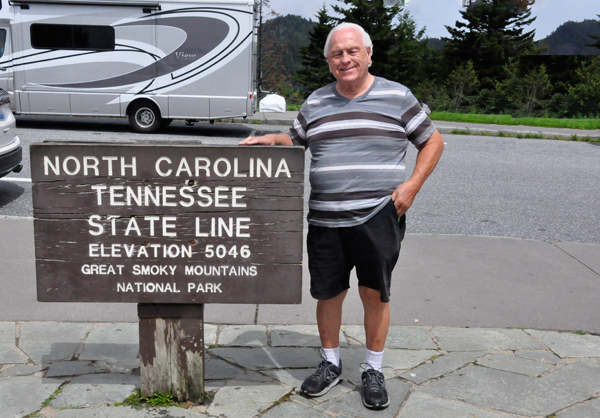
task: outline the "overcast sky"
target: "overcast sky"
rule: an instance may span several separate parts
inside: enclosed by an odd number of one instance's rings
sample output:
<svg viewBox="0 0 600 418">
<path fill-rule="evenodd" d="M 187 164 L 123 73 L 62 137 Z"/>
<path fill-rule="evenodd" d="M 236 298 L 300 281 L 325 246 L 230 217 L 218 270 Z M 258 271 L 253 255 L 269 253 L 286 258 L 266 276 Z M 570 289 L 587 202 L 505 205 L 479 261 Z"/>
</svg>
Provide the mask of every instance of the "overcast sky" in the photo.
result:
<svg viewBox="0 0 600 418">
<path fill-rule="evenodd" d="M 532 25 L 536 32 L 536 40 L 544 38 L 564 22 L 569 21 L 582 21 L 586 19 L 597 19 L 600 12 L 600 0 L 537 0 L 532 9 L 532 16 L 537 16 L 537 20 Z M 410 0 L 410 4 L 406 8 L 411 14 L 417 23 L 419 29 L 425 26 L 427 36 L 434 38 L 448 35 L 444 25 L 453 26 L 455 22 L 461 18 L 459 0 Z M 318 10 L 324 3 L 328 5 L 335 4 L 344 4 L 335 0 L 270 0 L 273 10 L 282 15 L 294 14 L 315 20 L 315 16 Z"/>
</svg>

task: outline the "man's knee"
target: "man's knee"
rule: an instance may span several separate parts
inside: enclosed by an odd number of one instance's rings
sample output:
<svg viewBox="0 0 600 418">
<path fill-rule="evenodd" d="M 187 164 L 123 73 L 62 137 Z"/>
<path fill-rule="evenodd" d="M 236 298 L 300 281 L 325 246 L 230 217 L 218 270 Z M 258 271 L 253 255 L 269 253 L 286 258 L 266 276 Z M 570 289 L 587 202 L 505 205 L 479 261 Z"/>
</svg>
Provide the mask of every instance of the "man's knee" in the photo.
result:
<svg viewBox="0 0 600 418">
<path fill-rule="evenodd" d="M 373 289 L 363 286 L 359 286 L 359 293 L 365 309 L 374 310 L 384 310 L 388 306 L 388 302 L 381 302 L 381 291 Z"/>
</svg>

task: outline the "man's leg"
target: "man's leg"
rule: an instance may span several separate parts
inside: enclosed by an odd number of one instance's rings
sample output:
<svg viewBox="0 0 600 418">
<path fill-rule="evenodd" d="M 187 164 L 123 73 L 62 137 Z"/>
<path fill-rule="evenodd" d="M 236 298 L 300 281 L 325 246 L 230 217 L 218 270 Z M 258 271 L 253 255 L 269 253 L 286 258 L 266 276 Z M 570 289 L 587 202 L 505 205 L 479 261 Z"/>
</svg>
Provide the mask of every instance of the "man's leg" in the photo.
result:
<svg viewBox="0 0 600 418">
<path fill-rule="evenodd" d="M 359 292 L 364 308 L 364 323 L 366 339 L 366 348 L 375 352 L 382 352 L 384 349 L 390 322 L 390 315 L 389 304 L 380 301 L 380 291 L 368 288 L 364 286 L 359 286 Z"/>
<path fill-rule="evenodd" d="M 306 378 L 301 386 L 300 391 L 304 394 L 311 397 L 322 396 L 339 382 L 342 371 L 342 365 L 339 353 L 339 337 L 342 313 L 342 305 L 349 286 L 349 278 L 352 267 L 348 262 L 341 237 L 339 228 L 329 228 L 310 225 L 307 240 L 307 246 L 311 279 L 311 294 L 317 301 L 317 320 L 322 346 L 321 354 L 323 359 L 314 373 Z"/>
<path fill-rule="evenodd" d="M 314 397 L 324 395 L 331 388 L 339 383 L 342 370 L 342 365 L 339 356 L 339 334 L 341 325 L 342 309 L 342 305 L 348 290 L 346 290 L 331 299 L 317 301 L 317 321 L 323 350 L 321 353 L 323 360 L 316 371 L 304 381 L 300 388 L 302 393 L 308 396 Z"/>
<path fill-rule="evenodd" d="M 347 289 L 332 299 L 324 300 L 319 300 L 317 303 L 317 321 L 322 347 L 325 349 L 335 348 L 339 347 L 339 334 L 341 326 L 342 314 L 342 305 L 348 291 Z"/>
<path fill-rule="evenodd" d="M 359 286 L 359 292 L 364 308 L 364 323 L 366 339 L 366 351 L 365 370 L 361 375 L 363 404 L 368 408 L 373 409 L 383 409 L 390 405 L 389 398 L 385 385 L 385 380 L 381 370 L 381 364 L 390 321 L 390 315 L 389 304 L 380 301 L 380 291 L 368 288 L 364 286 Z"/>
</svg>

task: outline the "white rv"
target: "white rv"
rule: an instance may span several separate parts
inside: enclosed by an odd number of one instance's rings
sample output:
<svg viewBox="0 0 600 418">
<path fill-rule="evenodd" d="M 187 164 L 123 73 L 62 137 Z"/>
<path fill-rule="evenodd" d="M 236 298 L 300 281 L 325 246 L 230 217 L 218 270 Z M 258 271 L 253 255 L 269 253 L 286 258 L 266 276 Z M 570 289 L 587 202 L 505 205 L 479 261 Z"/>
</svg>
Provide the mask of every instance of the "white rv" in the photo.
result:
<svg viewBox="0 0 600 418">
<path fill-rule="evenodd" d="M 13 111 L 18 115 L 58 115 L 128 117 L 132 128 L 138 132 L 153 132 L 174 119 L 205 120 L 253 115 L 256 105 L 257 7 L 254 0 L 161 0 L 157 1 L 125 0 L 0 0 L 0 87 L 10 92 Z"/>
</svg>

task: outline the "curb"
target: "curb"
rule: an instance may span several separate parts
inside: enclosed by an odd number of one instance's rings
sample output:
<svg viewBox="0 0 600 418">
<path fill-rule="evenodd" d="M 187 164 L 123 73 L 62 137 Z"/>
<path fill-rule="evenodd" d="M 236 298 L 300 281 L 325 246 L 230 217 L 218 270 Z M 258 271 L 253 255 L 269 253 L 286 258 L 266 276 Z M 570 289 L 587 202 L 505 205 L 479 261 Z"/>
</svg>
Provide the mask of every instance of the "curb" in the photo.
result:
<svg viewBox="0 0 600 418">
<path fill-rule="evenodd" d="M 498 130 L 479 128 L 466 127 L 462 129 L 458 128 L 444 127 L 438 127 L 440 134 L 464 135 L 479 135 L 501 137 L 530 138 L 528 139 L 545 139 L 568 140 L 584 142 L 596 142 L 600 141 L 600 134 L 594 134 L 594 133 L 586 135 L 570 134 L 554 132 L 548 132 L 522 129 L 516 130 L 506 129 Z"/>
</svg>

